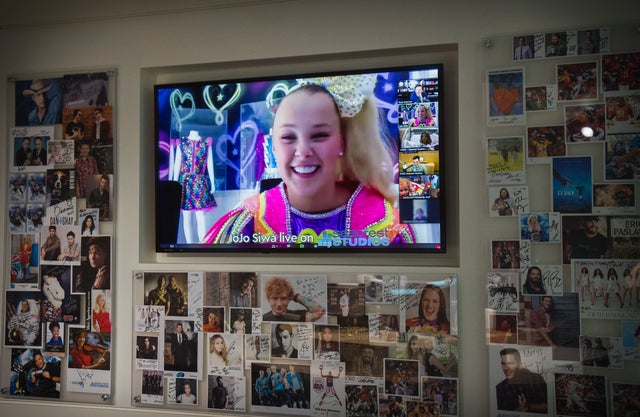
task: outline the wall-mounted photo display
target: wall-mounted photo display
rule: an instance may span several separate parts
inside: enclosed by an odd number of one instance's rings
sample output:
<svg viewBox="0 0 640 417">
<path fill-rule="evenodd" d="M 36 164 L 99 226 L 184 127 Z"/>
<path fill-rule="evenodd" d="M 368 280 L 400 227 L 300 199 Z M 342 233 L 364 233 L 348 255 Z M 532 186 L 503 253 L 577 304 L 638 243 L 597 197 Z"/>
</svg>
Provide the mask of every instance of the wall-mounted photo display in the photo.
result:
<svg viewBox="0 0 640 417">
<path fill-rule="evenodd" d="M 271 343 L 272 337 L 268 334 L 256 334 L 254 335 L 245 335 L 244 339 L 245 341 L 245 346 L 244 350 L 245 354 L 245 368 L 250 369 L 253 362 L 269 362 L 271 359 Z"/>
<path fill-rule="evenodd" d="M 337 316 L 346 317 L 363 315 L 365 310 L 365 283 L 327 283 L 328 299 L 328 314 L 331 316 Z"/>
<path fill-rule="evenodd" d="M 365 272 L 352 275 L 313 275 L 296 273 L 202 272 L 155 272 L 136 272 L 135 298 L 145 303 L 135 306 L 134 380 L 146 404 L 166 404 L 178 410 L 187 404 L 178 400 L 185 391 L 180 384 L 187 379 L 195 389 L 190 407 L 244 412 L 307 415 L 318 413 L 337 415 L 383 409 L 389 396 L 395 396 L 403 402 L 418 400 L 422 394 L 421 377 L 443 378 L 441 385 L 446 391 L 451 412 L 455 412 L 457 405 L 458 348 L 457 327 L 457 278 L 451 274 L 411 275 L 376 275 Z M 188 316 L 165 316 L 166 303 L 171 301 L 166 283 L 170 275 L 183 275 L 188 282 Z M 205 303 L 224 300 L 215 293 L 236 287 L 237 300 L 228 296 L 225 304 L 204 305 L 192 311 L 191 301 L 197 304 L 198 284 Z M 164 392 L 158 386 L 155 371 L 163 377 Z M 230 307 L 231 302 L 240 304 L 241 297 L 250 307 Z M 438 385 L 432 385 L 424 394 L 430 396 Z M 356 387 L 360 401 L 353 402 Z M 335 315 L 326 313 L 330 306 Z M 186 347 L 180 348 L 179 337 Z M 219 284 L 223 289 L 214 290 Z"/>
<path fill-rule="evenodd" d="M 9 130 L 6 193 L 8 204 L 6 213 L 10 260 L 7 270 L 5 301 L 7 306 L 3 321 L 5 332 L 4 345 L 16 350 L 12 352 L 12 394 L 53 398 L 65 401 L 82 397 L 86 401 L 104 402 L 102 395 L 110 395 L 112 388 L 111 340 L 113 301 L 111 296 L 112 238 L 115 217 L 114 186 L 113 118 L 109 119 L 111 132 L 109 142 L 90 142 L 88 156 L 82 141 L 90 139 L 91 126 L 80 123 L 80 115 L 73 121 L 73 105 L 81 112 L 103 106 L 110 116 L 116 111 L 108 97 L 115 93 L 115 83 L 109 84 L 113 73 L 101 72 L 36 78 L 30 77 L 10 81 L 15 92 L 12 111 L 15 117 Z M 107 206 L 89 194 L 98 186 L 101 173 L 108 174 L 109 186 L 97 194 Z M 94 184 L 89 181 L 92 175 L 99 177 Z"/>
<path fill-rule="evenodd" d="M 45 351 L 53 356 L 64 357 L 65 339 L 66 332 L 65 331 L 65 323 L 55 321 L 45 322 Z"/>
<path fill-rule="evenodd" d="M 314 360 L 327 360 L 340 361 L 340 353 L 339 326 L 335 325 L 314 325 Z M 370 333 L 370 339 L 371 337 L 371 331 Z"/>
<path fill-rule="evenodd" d="M 640 61 L 638 52 L 610 53 L 609 28 L 588 28 L 532 34 L 519 34 L 487 42 L 485 75 L 511 62 L 520 66 L 525 94 L 524 119 L 532 122 L 526 129 L 526 157 L 522 182 L 497 183 L 505 176 L 489 175 L 488 184 L 491 228 L 497 230 L 488 242 L 492 257 L 487 276 L 486 340 L 489 347 L 490 386 L 501 386 L 490 398 L 490 415 L 537 415 L 580 416 L 624 414 L 637 407 L 611 391 L 607 394 L 605 381 L 638 360 L 637 338 L 639 333 L 640 303 L 636 298 L 640 263 L 640 231 L 636 197 L 639 160 L 638 98 Z M 517 134 L 513 127 L 505 128 L 513 120 L 496 118 L 494 125 L 489 120 L 484 133 L 487 140 L 500 139 Z M 500 213 L 501 208 L 513 206 L 513 192 L 509 187 L 527 187 L 530 209 Z M 625 379 L 617 385 L 620 393 L 635 393 L 635 386 Z M 517 229 L 510 227 L 495 217 L 518 217 Z M 483 97 L 489 113 L 493 110 L 488 98 Z M 493 160 L 497 164 L 503 154 L 497 152 Z M 562 58 L 555 61 L 539 62 L 544 58 Z M 503 159 L 508 168 L 509 153 Z M 530 373 L 518 372 L 526 367 Z"/>
<path fill-rule="evenodd" d="M 72 267 L 67 265 L 41 265 L 41 272 L 42 282 L 40 299 L 41 317 L 43 321 L 59 321 L 76 324 L 79 323 L 83 314 L 81 307 L 81 297 L 71 293 Z"/>
<path fill-rule="evenodd" d="M 258 290 L 258 278 L 256 272 L 205 272 L 205 288 L 204 299 L 205 305 L 216 305 L 234 307 L 242 307 L 246 308 L 258 306 L 259 295 Z"/>
<path fill-rule="evenodd" d="M 372 416 L 377 415 L 378 405 L 378 386 L 374 384 L 367 384 L 351 383 L 347 381 L 345 386 L 346 408 L 347 415 L 354 415 Z"/>
</svg>

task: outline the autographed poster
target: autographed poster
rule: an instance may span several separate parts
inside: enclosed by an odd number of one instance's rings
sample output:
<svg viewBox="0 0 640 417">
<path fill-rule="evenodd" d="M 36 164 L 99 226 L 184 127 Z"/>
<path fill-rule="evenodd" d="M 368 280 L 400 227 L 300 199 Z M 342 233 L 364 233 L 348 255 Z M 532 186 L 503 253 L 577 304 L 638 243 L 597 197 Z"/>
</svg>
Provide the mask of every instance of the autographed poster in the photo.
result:
<svg viewBox="0 0 640 417">
<path fill-rule="evenodd" d="M 635 292 L 637 299 L 637 292 L 630 289 L 630 283 L 635 282 L 631 272 L 637 264 L 637 260 L 608 259 L 576 259 L 571 262 L 574 285 L 580 295 L 580 318 L 599 319 L 615 319 L 636 320 L 640 319 L 640 305 L 632 299 Z"/>
<path fill-rule="evenodd" d="M 141 403 L 146 404 L 157 404 L 162 405 L 163 401 L 164 379 L 162 371 L 146 370 L 142 370 L 142 377 Z"/>
<path fill-rule="evenodd" d="M 247 412 L 246 380 L 244 376 L 233 376 L 209 375 L 207 380 L 208 382 L 208 392 L 207 407 L 210 409 L 222 409 L 235 412 Z"/>
<path fill-rule="evenodd" d="M 67 372 L 66 385 L 67 390 L 73 392 L 101 394 L 111 394 L 111 348 L 110 333 L 87 332 L 84 327 L 70 326 L 69 331 L 69 368 Z"/>
<path fill-rule="evenodd" d="M 605 104 L 607 120 L 607 131 L 609 134 L 630 133 L 640 131 L 640 109 L 638 106 L 640 103 L 640 94 L 634 94 L 632 95 L 625 95 L 607 96 L 605 99 Z"/>
<path fill-rule="evenodd" d="M 582 105 L 569 105 L 565 106 L 565 126 L 566 142 L 571 144 L 576 143 L 601 142 L 605 140 L 606 135 L 605 110 L 603 104 L 586 104 Z"/>
<path fill-rule="evenodd" d="M 603 93 L 614 91 L 624 92 L 633 91 L 640 89 L 640 85 L 635 78 L 630 75 L 636 73 L 640 70 L 640 52 L 634 52 L 632 53 L 621 53 L 605 54 L 601 56 L 602 74 L 603 74 L 602 85 L 602 89 Z"/>
<path fill-rule="evenodd" d="M 640 361 L 640 319 L 636 320 L 622 320 L 622 333 L 623 355 L 623 361 Z"/>
<path fill-rule="evenodd" d="M 552 381 L 553 375 L 549 368 L 551 361 L 551 347 L 529 347 L 514 345 L 489 345 L 489 403 L 492 416 L 524 416 L 533 413 L 537 415 L 550 415 L 552 392 L 553 385 Z M 519 400 L 519 395 L 523 396 L 530 413 L 525 412 Z M 517 389 L 510 389 L 512 384 L 518 384 Z"/>
<path fill-rule="evenodd" d="M 629 134 L 616 134 L 608 135 L 605 144 L 605 179 L 608 181 L 616 181 L 637 179 L 637 175 L 636 167 L 640 165 L 640 133 L 633 133 Z"/>
<path fill-rule="evenodd" d="M 306 415 L 318 415 L 311 407 L 311 397 L 315 391 L 324 388 L 321 381 L 311 378 L 311 370 L 309 365 L 303 364 L 263 363 L 251 363 L 250 383 L 251 391 L 251 411 L 255 413 L 267 413 L 293 415 L 297 416 Z M 290 382 L 295 398 L 295 402 L 292 397 L 291 407 L 287 406 L 288 398 L 284 390 L 283 378 Z M 335 385 L 344 392 L 344 376 Z M 318 364 L 326 363 L 319 360 Z"/>
<path fill-rule="evenodd" d="M 592 209 L 592 161 L 590 156 L 578 156 L 574 157 L 557 157 L 552 159 L 552 189 L 553 211 L 561 213 L 591 213 Z"/>
<path fill-rule="evenodd" d="M 524 67 L 514 67 L 516 68 L 496 69 L 487 71 L 487 84 L 488 88 L 487 95 L 487 106 L 488 110 L 487 121 L 487 125 L 492 126 L 525 124 L 524 101 Z"/>
<path fill-rule="evenodd" d="M 529 191 L 527 186 L 506 186 L 502 187 L 489 187 L 489 212 L 491 217 L 505 217 L 516 216 L 520 213 L 529 211 Z"/>
<path fill-rule="evenodd" d="M 560 217 L 559 213 L 547 212 L 539 212 L 535 213 L 520 213 L 520 239 L 535 242 L 550 242 L 555 243 L 560 242 Z"/>
<path fill-rule="evenodd" d="M 632 215 L 636 213 L 636 208 L 637 204 L 636 183 L 601 183 L 593 185 L 594 202 L 593 207 L 593 213 L 603 215 Z"/>
<path fill-rule="evenodd" d="M 18 290 L 38 290 L 39 268 L 39 235 L 30 233 L 28 234 L 10 234 L 11 243 L 10 288 Z"/>
<path fill-rule="evenodd" d="M 565 132 L 564 126 L 558 125 L 552 126 L 539 126 L 527 128 L 527 147 L 528 151 L 527 164 L 545 164 L 550 163 L 553 157 L 566 155 Z"/>
<path fill-rule="evenodd" d="M 598 83 L 599 85 L 597 62 L 591 62 L 572 64 L 558 64 L 556 68 L 557 77 L 558 101 L 568 101 L 596 99 L 598 95 Z"/>
<path fill-rule="evenodd" d="M 346 397 L 345 392 L 345 363 L 336 361 L 311 361 L 311 415 L 337 416 L 346 417 L 345 406 Z"/>
<path fill-rule="evenodd" d="M 487 139 L 487 152 L 486 156 L 487 170 L 487 180 L 489 185 L 508 184 L 524 184 L 526 180 L 525 174 L 524 151 L 524 137 L 502 137 L 500 138 L 491 138 Z"/>
<path fill-rule="evenodd" d="M 494 271 L 488 273 L 488 307 L 496 311 L 505 312 L 517 312 L 519 308 L 518 302 L 519 296 L 519 286 L 520 276 L 519 272 L 513 271 Z"/>
<path fill-rule="evenodd" d="M 11 152 L 12 156 L 10 166 L 12 172 L 43 172 L 48 164 L 47 155 L 47 150 L 49 147 L 49 143 L 54 137 L 54 126 L 22 126 L 11 128 L 9 134 L 12 147 Z"/>
<path fill-rule="evenodd" d="M 557 85 L 542 85 L 544 86 L 525 87 L 525 96 L 526 112 L 545 111 L 549 111 L 556 110 L 557 102 Z"/>
<path fill-rule="evenodd" d="M 556 415 L 560 417 L 569 416 L 607 417 L 606 387 L 606 380 L 605 376 L 587 375 L 569 374 L 555 373 L 555 409 Z"/>
<path fill-rule="evenodd" d="M 402 285 L 401 296 L 399 300 L 400 310 L 400 332 L 427 334 L 446 334 L 457 335 L 458 328 L 457 317 L 457 279 L 452 276 L 433 277 L 430 281 L 408 281 L 405 276 Z"/>
<path fill-rule="evenodd" d="M 261 278 L 263 299 L 262 299 L 263 321 L 288 322 L 306 322 L 327 323 L 327 292 L 326 287 L 327 279 L 326 275 L 262 275 Z M 293 294 L 293 298 L 288 295 L 283 294 Z"/>
</svg>

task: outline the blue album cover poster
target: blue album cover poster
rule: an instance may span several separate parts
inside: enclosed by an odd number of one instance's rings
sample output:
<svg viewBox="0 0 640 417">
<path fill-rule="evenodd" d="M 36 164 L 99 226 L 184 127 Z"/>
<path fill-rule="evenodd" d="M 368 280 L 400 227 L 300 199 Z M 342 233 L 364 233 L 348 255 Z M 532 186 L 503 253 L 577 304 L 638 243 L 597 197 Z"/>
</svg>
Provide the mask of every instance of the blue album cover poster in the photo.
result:
<svg viewBox="0 0 640 417">
<path fill-rule="evenodd" d="M 592 209 L 592 162 L 590 156 L 580 156 L 578 157 L 563 157 L 553 158 L 552 165 L 552 189 L 553 211 L 561 213 L 591 213 Z"/>
</svg>

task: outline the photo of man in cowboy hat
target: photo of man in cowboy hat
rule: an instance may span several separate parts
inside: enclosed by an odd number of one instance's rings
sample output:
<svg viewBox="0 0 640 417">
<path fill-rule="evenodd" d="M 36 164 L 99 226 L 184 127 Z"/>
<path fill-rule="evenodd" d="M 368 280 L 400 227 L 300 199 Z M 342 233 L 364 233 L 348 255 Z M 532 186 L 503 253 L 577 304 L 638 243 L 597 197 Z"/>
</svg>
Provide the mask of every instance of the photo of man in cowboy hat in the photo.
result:
<svg viewBox="0 0 640 417">
<path fill-rule="evenodd" d="M 61 123 L 61 118 L 62 96 L 60 86 L 61 84 L 59 79 L 33 79 L 35 80 L 20 81 L 16 82 L 16 124 L 33 126 L 40 125 L 49 125 Z"/>
</svg>

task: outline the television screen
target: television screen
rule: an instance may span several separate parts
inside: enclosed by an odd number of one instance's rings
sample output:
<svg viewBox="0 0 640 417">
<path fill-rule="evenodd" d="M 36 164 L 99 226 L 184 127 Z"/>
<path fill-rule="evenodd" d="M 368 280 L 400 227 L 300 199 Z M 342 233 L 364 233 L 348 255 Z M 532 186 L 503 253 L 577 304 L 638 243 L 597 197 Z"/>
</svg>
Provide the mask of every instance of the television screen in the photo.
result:
<svg viewBox="0 0 640 417">
<path fill-rule="evenodd" d="M 373 69 L 346 72 L 295 75 L 276 78 L 223 80 L 156 85 L 154 89 L 155 110 L 156 192 L 156 251 L 164 252 L 445 252 L 445 211 L 446 177 L 444 166 L 446 141 L 443 108 L 443 68 L 441 64 Z"/>
</svg>

